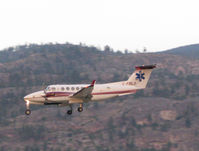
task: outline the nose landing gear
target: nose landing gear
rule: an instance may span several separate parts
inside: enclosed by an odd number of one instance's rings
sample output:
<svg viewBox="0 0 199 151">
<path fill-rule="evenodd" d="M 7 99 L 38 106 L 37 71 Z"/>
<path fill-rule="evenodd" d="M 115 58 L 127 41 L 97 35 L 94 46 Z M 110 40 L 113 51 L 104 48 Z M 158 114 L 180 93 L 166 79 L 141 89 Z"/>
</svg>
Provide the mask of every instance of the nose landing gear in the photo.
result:
<svg viewBox="0 0 199 151">
<path fill-rule="evenodd" d="M 26 101 L 26 108 L 25 113 L 26 115 L 30 115 L 31 113 L 30 106 L 29 108 L 30 104 L 29 106 L 29 101 Z"/>
<path fill-rule="evenodd" d="M 26 109 L 25 112 L 26 115 L 30 115 L 31 114 L 31 110 L 30 109 Z"/>
</svg>

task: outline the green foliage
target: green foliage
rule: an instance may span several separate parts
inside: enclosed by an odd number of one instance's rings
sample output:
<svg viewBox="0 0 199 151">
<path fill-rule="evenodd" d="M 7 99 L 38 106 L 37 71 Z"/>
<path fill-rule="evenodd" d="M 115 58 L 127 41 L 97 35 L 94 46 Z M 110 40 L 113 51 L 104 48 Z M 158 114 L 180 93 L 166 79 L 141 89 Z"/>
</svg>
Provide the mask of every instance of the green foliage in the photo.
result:
<svg viewBox="0 0 199 151">
<path fill-rule="evenodd" d="M 46 129 L 43 125 L 31 126 L 33 125 L 23 125 L 23 127 L 18 129 L 17 130 L 18 133 L 22 140 L 31 140 L 29 139 L 39 140 L 43 139 L 45 135 Z"/>
<path fill-rule="evenodd" d="M 130 142 L 126 144 L 127 148 L 127 149 L 131 150 L 135 150 L 136 148 L 136 144 L 135 146 L 134 140 L 130 140 Z"/>
<path fill-rule="evenodd" d="M 110 117 L 107 123 L 108 130 L 109 136 L 109 140 L 112 141 L 113 141 L 113 135 L 115 131 L 114 122 L 112 117 Z"/>
<path fill-rule="evenodd" d="M 48 149 L 48 147 L 47 142 L 44 142 L 43 145 L 43 151 L 47 151 Z"/>
<path fill-rule="evenodd" d="M 159 151 L 153 148 L 144 148 L 146 149 L 141 149 L 141 151 Z"/>
<path fill-rule="evenodd" d="M 163 132 L 167 132 L 171 126 L 168 122 L 165 123 L 160 125 L 160 130 Z"/>
<path fill-rule="evenodd" d="M 197 137 L 198 137 L 199 133 L 199 131 L 197 130 L 194 131 L 194 136 Z"/>
<path fill-rule="evenodd" d="M 0 151 L 6 151 L 5 147 L 0 147 Z"/>
<path fill-rule="evenodd" d="M 133 118 L 132 116 L 131 121 L 132 126 L 136 127 L 137 126 L 136 121 L 134 117 Z"/>
<path fill-rule="evenodd" d="M 99 107 L 99 106 L 98 102 L 94 102 L 93 105 L 94 109 L 98 109 Z"/>
<path fill-rule="evenodd" d="M 149 114 L 147 115 L 147 119 L 150 123 L 152 121 L 152 117 L 151 114 Z"/>
<path fill-rule="evenodd" d="M 156 123 L 152 123 L 151 126 L 153 130 L 156 130 L 158 128 L 159 124 L 155 122 Z"/>
<path fill-rule="evenodd" d="M 192 127 L 191 126 L 191 122 L 190 118 L 187 117 L 185 120 L 185 126 L 188 128 Z"/>
<path fill-rule="evenodd" d="M 114 129 L 114 122 L 112 117 L 111 116 L 108 120 L 107 125 L 109 129 Z"/>
<path fill-rule="evenodd" d="M 39 147 L 35 145 L 33 146 L 26 146 L 24 149 L 24 151 L 40 151 Z"/>
<path fill-rule="evenodd" d="M 144 91 L 143 90 L 139 90 L 134 94 L 134 98 L 137 98 L 145 96 L 144 95 Z"/>
</svg>

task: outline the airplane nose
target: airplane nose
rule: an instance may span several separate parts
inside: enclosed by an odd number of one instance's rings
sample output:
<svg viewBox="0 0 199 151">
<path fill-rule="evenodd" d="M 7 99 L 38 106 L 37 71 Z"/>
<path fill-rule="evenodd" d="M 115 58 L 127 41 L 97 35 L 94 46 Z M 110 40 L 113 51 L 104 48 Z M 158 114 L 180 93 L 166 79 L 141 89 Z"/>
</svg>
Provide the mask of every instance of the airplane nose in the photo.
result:
<svg viewBox="0 0 199 151">
<path fill-rule="evenodd" d="M 28 96 L 27 94 L 24 98 L 25 102 L 26 101 L 28 100 Z"/>
<path fill-rule="evenodd" d="M 31 93 L 25 96 L 24 97 L 24 101 L 40 101 L 44 99 L 43 94 L 45 93 L 43 91 L 39 91 L 37 92 Z"/>
</svg>

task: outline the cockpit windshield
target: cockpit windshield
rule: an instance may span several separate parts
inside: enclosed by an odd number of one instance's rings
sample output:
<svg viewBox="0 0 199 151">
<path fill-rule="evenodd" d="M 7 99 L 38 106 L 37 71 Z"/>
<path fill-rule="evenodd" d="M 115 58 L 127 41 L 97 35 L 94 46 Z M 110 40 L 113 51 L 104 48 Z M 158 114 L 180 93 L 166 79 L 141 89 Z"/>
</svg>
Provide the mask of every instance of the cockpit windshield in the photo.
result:
<svg viewBox="0 0 199 151">
<path fill-rule="evenodd" d="M 46 93 L 47 91 L 51 91 L 51 87 L 49 86 L 45 89 Z"/>
</svg>

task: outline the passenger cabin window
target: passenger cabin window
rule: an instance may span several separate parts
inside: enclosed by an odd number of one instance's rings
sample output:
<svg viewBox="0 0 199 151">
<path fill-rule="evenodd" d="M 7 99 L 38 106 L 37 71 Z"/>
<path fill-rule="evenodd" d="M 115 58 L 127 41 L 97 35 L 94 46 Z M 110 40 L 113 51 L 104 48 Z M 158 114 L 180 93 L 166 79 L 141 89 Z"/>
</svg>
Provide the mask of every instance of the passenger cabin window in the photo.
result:
<svg viewBox="0 0 199 151">
<path fill-rule="evenodd" d="M 60 89 L 63 91 L 66 89 L 63 87 Z"/>
<path fill-rule="evenodd" d="M 71 89 L 73 92 L 75 88 L 73 87 Z"/>
<path fill-rule="evenodd" d="M 76 90 L 79 90 L 79 87 L 76 87 Z"/>
<path fill-rule="evenodd" d="M 54 87 L 52 87 L 52 91 L 55 91 L 57 89 Z"/>
<path fill-rule="evenodd" d="M 66 87 L 66 90 L 70 90 L 70 88 L 68 87 Z"/>
</svg>

